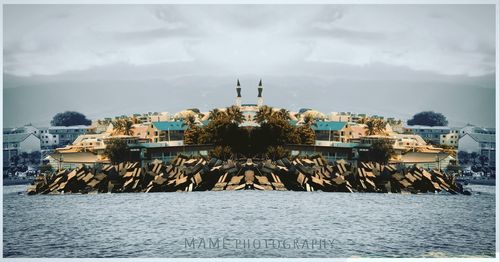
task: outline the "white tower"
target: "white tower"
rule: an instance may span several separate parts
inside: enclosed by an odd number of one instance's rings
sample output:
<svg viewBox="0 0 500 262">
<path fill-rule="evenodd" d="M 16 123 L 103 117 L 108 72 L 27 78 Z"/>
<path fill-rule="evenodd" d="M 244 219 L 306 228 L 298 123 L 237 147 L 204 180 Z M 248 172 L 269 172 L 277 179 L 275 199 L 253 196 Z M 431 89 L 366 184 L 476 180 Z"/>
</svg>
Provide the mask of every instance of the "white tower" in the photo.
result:
<svg viewBox="0 0 500 262">
<path fill-rule="evenodd" d="M 241 89 L 239 79 L 237 81 L 236 91 L 237 91 L 236 103 L 235 104 L 240 107 L 241 105 Z"/>
<path fill-rule="evenodd" d="M 263 104 L 263 100 L 262 93 L 263 91 L 262 80 L 261 78 L 258 86 L 258 99 L 257 104 L 260 108 Z"/>
</svg>

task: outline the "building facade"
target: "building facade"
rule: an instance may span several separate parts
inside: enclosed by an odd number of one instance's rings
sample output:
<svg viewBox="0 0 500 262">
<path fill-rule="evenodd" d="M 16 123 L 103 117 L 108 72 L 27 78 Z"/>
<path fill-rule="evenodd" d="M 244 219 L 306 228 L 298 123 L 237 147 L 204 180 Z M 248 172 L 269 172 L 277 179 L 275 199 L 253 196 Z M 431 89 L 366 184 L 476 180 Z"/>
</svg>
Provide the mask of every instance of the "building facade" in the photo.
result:
<svg viewBox="0 0 500 262">
<path fill-rule="evenodd" d="M 5 168 L 11 165 L 12 157 L 17 156 L 25 152 L 30 153 L 41 150 L 40 145 L 40 139 L 31 133 L 21 133 L 17 134 L 3 134 L 3 163 Z"/>
<path fill-rule="evenodd" d="M 58 142 L 59 142 L 58 146 L 63 146 L 71 144 L 78 138 L 78 136 L 88 133 L 92 132 L 92 126 L 86 126 L 81 125 L 77 126 L 52 126 L 48 128 L 48 133 L 53 135 L 57 135 L 59 140 Z"/>
<path fill-rule="evenodd" d="M 496 163 L 495 159 L 496 147 L 496 142 L 494 134 L 483 134 L 473 133 L 471 134 L 466 134 L 460 138 L 458 150 L 470 153 L 474 152 L 484 156 L 488 157 L 488 165 L 491 167 L 495 167 Z"/>
<path fill-rule="evenodd" d="M 146 135 L 149 140 L 154 143 L 166 141 L 183 141 L 184 137 L 184 133 L 187 127 L 182 120 L 180 121 L 164 121 L 154 122 L 150 123 Z"/>
<path fill-rule="evenodd" d="M 446 143 L 442 145 L 448 145 L 456 147 L 457 146 L 460 130 L 459 128 L 456 128 L 444 126 L 433 126 L 435 127 L 427 126 L 405 126 L 403 129 L 405 133 L 410 133 L 418 135 L 422 137 L 426 142 L 431 143 L 437 145 L 441 145 L 441 142 Z"/>
<path fill-rule="evenodd" d="M 348 122 L 326 121 L 318 121 L 311 127 L 314 131 L 316 136 L 316 140 L 323 141 L 328 141 L 347 142 L 348 138 L 347 132 Z"/>
</svg>

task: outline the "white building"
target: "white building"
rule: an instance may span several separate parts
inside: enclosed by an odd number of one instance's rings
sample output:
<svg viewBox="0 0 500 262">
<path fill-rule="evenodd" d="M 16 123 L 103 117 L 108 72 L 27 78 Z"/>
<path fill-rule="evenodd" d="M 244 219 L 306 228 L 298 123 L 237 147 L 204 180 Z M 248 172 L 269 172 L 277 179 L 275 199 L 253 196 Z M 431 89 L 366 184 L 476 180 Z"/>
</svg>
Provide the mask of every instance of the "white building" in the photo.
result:
<svg viewBox="0 0 500 262">
<path fill-rule="evenodd" d="M 33 134 L 37 137 L 39 137 L 40 132 L 39 128 L 36 128 L 30 124 L 21 127 L 15 128 L 4 128 L 3 133 L 4 134 L 16 134 L 29 133 Z"/>
<path fill-rule="evenodd" d="M 76 140 L 78 136 L 83 134 L 90 133 L 92 130 L 92 126 L 89 126 L 80 125 L 76 126 L 52 126 L 48 128 L 48 133 L 54 135 L 58 135 L 59 145 L 60 146 L 71 144 Z"/>
<path fill-rule="evenodd" d="M 19 134 L 3 134 L 3 162 L 4 166 L 10 166 L 10 161 L 13 156 L 19 155 L 24 152 L 31 153 L 36 151 L 40 151 L 40 139 L 31 133 L 23 133 Z"/>
<path fill-rule="evenodd" d="M 459 128 L 444 126 L 422 126 L 416 125 L 414 126 L 404 126 L 403 129 L 405 132 L 419 135 L 425 140 L 432 143 L 442 145 L 450 145 L 456 147 L 458 141 L 460 130 Z"/>
<path fill-rule="evenodd" d="M 40 127 L 39 130 L 39 136 L 41 145 L 41 149 L 42 148 L 48 149 L 57 147 L 59 144 L 59 135 L 55 134 L 50 134 L 49 131 L 49 127 Z"/>
<path fill-rule="evenodd" d="M 496 134 L 496 132 L 495 128 L 484 128 L 475 126 L 468 124 L 468 125 L 460 129 L 460 137 L 461 137 L 467 134 L 477 133 L 482 134 Z"/>
<path fill-rule="evenodd" d="M 469 134 L 466 134 L 459 139 L 459 143 L 458 150 L 463 151 L 469 153 L 475 152 L 481 155 L 487 156 L 489 161 L 489 166 L 494 167 L 495 165 L 495 159 L 496 143 L 494 134 L 486 134 L 473 133 Z"/>
</svg>

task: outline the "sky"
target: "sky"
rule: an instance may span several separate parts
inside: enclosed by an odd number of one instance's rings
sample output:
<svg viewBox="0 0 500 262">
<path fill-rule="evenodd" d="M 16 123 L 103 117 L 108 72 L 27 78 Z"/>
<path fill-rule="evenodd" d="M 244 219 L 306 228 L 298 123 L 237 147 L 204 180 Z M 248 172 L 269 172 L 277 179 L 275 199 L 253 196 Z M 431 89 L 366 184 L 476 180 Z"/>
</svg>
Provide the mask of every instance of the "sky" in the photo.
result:
<svg viewBox="0 0 500 262">
<path fill-rule="evenodd" d="M 303 107 L 316 109 L 325 113 L 346 111 L 381 115 L 406 119 L 423 110 L 432 110 L 443 113 L 454 127 L 469 123 L 495 127 L 495 5 L 4 5 L 3 44 L 3 94 L 4 126 L 17 126 L 29 123 L 47 126 L 54 114 L 68 110 L 80 111 L 92 119 L 153 111 L 174 113 L 183 109 L 197 107 L 203 111 L 234 104 L 236 79 L 241 79 L 243 103 L 256 103 L 258 79 L 263 79 L 265 104 L 297 111 Z"/>
</svg>

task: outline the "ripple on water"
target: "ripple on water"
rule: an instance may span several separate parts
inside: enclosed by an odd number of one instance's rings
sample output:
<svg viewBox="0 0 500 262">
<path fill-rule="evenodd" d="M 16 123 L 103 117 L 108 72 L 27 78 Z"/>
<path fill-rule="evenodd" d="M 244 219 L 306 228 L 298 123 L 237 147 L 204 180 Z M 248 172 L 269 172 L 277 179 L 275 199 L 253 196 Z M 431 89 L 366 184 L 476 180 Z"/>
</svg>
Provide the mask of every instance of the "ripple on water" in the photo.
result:
<svg viewBox="0 0 500 262">
<path fill-rule="evenodd" d="M 494 187 L 474 187 L 472 191 L 481 193 L 472 196 L 450 195 L 351 194 L 315 192 L 261 192 L 257 191 L 127 194 L 27 196 L 19 193 L 25 190 L 25 186 L 5 186 L 3 194 L 4 257 L 350 257 L 493 257 L 495 253 L 495 201 Z M 193 248 L 186 247 L 185 240 L 191 238 L 257 240 L 271 239 L 292 241 L 296 239 L 312 241 L 320 239 L 331 240 L 333 244 L 329 248 L 319 249 L 269 248 Z"/>
</svg>

